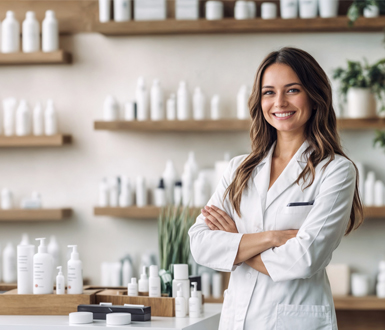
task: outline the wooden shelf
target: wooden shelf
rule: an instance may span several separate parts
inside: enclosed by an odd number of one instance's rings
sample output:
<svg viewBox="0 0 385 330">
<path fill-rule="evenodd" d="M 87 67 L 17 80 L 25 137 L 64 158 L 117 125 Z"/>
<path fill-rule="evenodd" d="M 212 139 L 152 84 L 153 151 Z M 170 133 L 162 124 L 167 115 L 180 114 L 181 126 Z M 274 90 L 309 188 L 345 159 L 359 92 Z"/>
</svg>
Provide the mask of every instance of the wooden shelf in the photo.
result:
<svg viewBox="0 0 385 330">
<path fill-rule="evenodd" d="M 364 207 L 364 217 L 367 218 L 384 218 L 385 220 L 385 206 L 383 207 Z"/>
<path fill-rule="evenodd" d="M 61 220 L 70 217 L 72 214 L 72 209 L 68 208 L 60 208 L 58 209 L 18 209 L 4 210 L 0 210 L 0 221 L 42 221 Z"/>
<path fill-rule="evenodd" d="M 115 35 L 148 35 L 181 34 L 197 34 L 220 33 L 259 33 L 274 32 L 278 33 L 291 32 L 376 32 L 382 31 L 385 24 L 385 16 L 370 19 L 361 17 L 356 21 L 353 27 L 348 27 L 348 20 L 346 16 L 340 16 L 333 18 L 293 19 L 283 19 L 279 18 L 271 20 L 265 20 L 258 18 L 247 20 L 236 20 L 233 18 L 226 18 L 222 20 L 211 21 L 206 19 L 192 20 L 180 20 L 170 19 L 159 21 L 140 21 L 93 23 L 93 31 L 112 36 Z"/>
<path fill-rule="evenodd" d="M 363 130 L 380 129 L 384 129 L 385 127 L 385 118 L 352 119 L 344 118 L 342 118 L 337 120 L 337 125 L 338 129 L 343 130 Z"/>
<path fill-rule="evenodd" d="M 160 212 L 160 208 L 155 206 L 151 206 L 141 207 L 131 206 L 133 207 L 94 207 L 94 215 L 99 216 L 105 216 L 125 218 L 142 219 L 157 219 Z"/>
<path fill-rule="evenodd" d="M 378 298 L 375 296 L 358 297 L 350 296 L 333 296 L 334 301 L 336 310 L 385 310 L 385 299 Z"/>
<path fill-rule="evenodd" d="M 57 50 L 59 51 L 45 53 L 43 52 L 25 53 L 21 52 L 15 53 L 0 53 L 0 65 L 20 65 L 43 64 L 66 64 L 71 63 L 72 59 L 71 54 L 62 50 Z"/>
<path fill-rule="evenodd" d="M 59 135 L 47 136 L 8 136 L 10 137 L 4 136 L 0 136 L 0 148 L 17 147 L 59 147 L 72 142 L 72 136 L 64 134 L 57 134 Z"/>
</svg>

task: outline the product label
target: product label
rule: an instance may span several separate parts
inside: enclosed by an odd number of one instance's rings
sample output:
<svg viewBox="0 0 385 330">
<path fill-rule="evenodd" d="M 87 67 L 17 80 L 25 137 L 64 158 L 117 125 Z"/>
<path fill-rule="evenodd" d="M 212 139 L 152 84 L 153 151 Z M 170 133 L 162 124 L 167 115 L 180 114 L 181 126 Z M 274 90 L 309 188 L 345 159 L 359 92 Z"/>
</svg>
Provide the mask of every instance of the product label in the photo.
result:
<svg viewBox="0 0 385 330">
<path fill-rule="evenodd" d="M 43 263 L 39 263 L 35 262 L 34 265 L 33 273 L 34 279 L 34 286 L 37 288 L 44 288 L 44 276 L 45 272 L 43 269 Z"/>
</svg>

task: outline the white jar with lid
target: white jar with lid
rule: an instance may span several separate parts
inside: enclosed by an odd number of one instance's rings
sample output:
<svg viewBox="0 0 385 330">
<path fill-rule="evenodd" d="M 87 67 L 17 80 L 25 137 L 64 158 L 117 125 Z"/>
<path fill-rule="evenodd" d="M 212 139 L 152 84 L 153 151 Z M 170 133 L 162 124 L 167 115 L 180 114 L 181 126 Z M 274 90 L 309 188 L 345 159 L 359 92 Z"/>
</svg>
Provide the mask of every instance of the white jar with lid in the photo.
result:
<svg viewBox="0 0 385 330">
<path fill-rule="evenodd" d="M 280 0 L 280 6 L 281 18 L 286 19 L 292 19 L 297 18 L 298 14 L 298 0 Z"/>
<path fill-rule="evenodd" d="M 300 18 L 307 19 L 311 18 L 315 18 L 317 17 L 318 5 L 318 1 L 316 0 L 299 0 L 299 10 Z"/>
<path fill-rule="evenodd" d="M 277 17 L 277 5 L 274 3 L 266 2 L 261 4 L 261 18 L 264 19 L 276 19 Z"/>
<path fill-rule="evenodd" d="M 338 13 L 338 10 L 339 0 L 321 0 L 323 1 L 319 1 L 319 9 L 320 17 L 325 18 L 337 17 Z"/>
<path fill-rule="evenodd" d="M 249 10 L 248 1 L 240 0 L 238 1 L 236 1 L 234 11 L 234 18 L 237 20 L 242 20 L 249 19 Z"/>
<path fill-rule="evenodd" d="M 224 7 L 222 2 L 220 1 L 207 1 L 205 7 L 205 16 L 207 20 L 219 20 L 223 19 L 224 13 Z"/>
</svg>

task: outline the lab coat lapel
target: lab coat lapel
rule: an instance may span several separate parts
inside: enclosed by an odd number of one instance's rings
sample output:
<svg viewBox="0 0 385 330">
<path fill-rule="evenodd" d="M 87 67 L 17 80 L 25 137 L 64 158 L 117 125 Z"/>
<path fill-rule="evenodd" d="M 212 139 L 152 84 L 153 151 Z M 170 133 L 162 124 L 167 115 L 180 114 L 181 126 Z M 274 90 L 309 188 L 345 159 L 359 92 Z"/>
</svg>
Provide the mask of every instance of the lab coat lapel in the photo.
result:
<svg viewBox="0 0 385 330">
<path fill-rule="evenodd" d="M 302 171 L 307 162 L 307 155 L 302 155 L 309 145 L 308 141 L 306 139 L 293 157 L 267 193 L 266 200 L 266 204 L 265 211 L 272 203 L 276 199 L 289 187 L 295 182 Z M 270 181 L 270 170 L 269 172 L 268 181 L 268 186 Z M 271 162 L 270 165 L 271 168 Z"/>
</svg>

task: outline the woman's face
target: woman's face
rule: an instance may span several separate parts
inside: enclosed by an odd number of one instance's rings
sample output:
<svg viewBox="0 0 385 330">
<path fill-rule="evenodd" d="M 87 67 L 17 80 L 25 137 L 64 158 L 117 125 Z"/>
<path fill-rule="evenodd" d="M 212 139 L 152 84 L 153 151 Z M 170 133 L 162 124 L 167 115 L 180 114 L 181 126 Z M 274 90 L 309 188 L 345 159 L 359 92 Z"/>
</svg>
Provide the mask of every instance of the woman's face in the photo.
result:
<svg viewBox="0 0 385 330">
<path fill-rule="evenodd" d="M 289 132 L 297 134 L 304 131 L 305 125 L 312 113 L 312 104 L 310 99 L 303 88 L 297 75 L 288 65 L 276 63 L 270 66 L 266 69 L 262 78 L 261 97 L 261 104 L 264 116 L 268 123 L 281 132 Z"/>
</svg>

